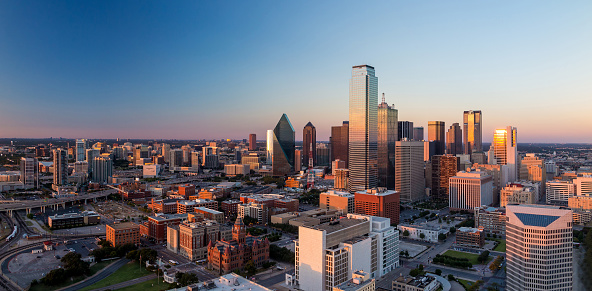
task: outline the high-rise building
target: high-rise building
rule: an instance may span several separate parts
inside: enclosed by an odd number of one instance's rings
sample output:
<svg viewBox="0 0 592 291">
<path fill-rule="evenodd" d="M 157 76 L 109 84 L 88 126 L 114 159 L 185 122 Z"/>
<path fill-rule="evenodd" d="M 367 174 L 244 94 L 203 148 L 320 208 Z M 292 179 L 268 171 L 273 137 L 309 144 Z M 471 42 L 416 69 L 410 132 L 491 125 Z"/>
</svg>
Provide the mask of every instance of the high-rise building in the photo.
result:
<svg viewBox="0 0 592 291">
<path fill-rule="evenodd" d="M 96 157 L 100 156 L 100 150 L 94 149 L 87 149 L 86 152 L 86 156 L 85 160 L 90 164 L 90 160 L 91 161 Z"/>
<path fill-rule="evenodd" d="M 338 159 L 344 161 L 347 168 L 348 164 L 349 140 L 349 121 L 343 121 L 342 126 L 331 126 L 331 135 L 330 139 L 331 145 L 331 162 Z"/>
<path fill-rule="evenodd" d="M 190 158 L 191 162 L 191 167 L 194 171 L 198 171 L 200 166 L 199 154 L 200 153 L 196 151 L 192 151 L 191 154 Z"/>
<path fill-rule="evenodd" d="M 87 140 L 85 139 L 77 139 L 76 142 L 76 150 L 75 155 L 76 153 L 76 158 L 75 158 L 77 162 L 82 161 L 86 160 L 85 159 L 87 144 Z"/>
<path fill-rule="evenodd" d="M 508 178 L 510 182 L 517 181 L 517 164 L 518 160 L 517 151 L 517 128 L 509 126 L 503 129 L 495 129 L 494 136 L 492 146 L 494 149 L 494 154 L 498 164 L 508 166 Z"/>
<path fill-rule="evenodd" d="M 202 165 L 205 169 L 206 168 L 214 169 L 219 167 L 219 151 L 217 147 L 213 146 L 202 147 Z"/>
<path fill-rule="evenodd" d="M 170 145 L 168 144 L 164 144 L 163 142 L 161 149 L 161 155 L 163 156 L 166 163 L 169 163 L 170 153 Z"/>
<path fill-rule="evenodd" d="M 174 150 L 169 150 L 169 169 L 173 172 L 175 168 L 180 167 L 182 166 L 183 158 L 183 151 L 180 149 L 172 149 Z"/>
<path fill-rule="evenodd" d="M 395 145 L 395 191 L 400 192 L 400 201 L 404 203 L 414 202 L 423 199 L 425 195 L 424 162 L 424 141 L 397 141 Z"/>
<path fill-rule="evenodd" d="M 64 185 L 68 184 L 68 156 L 67 151 L 61 148 L 57 148 L 59 149 L 53 150 L 53 168 L 54 166 L 53 183 L 55 185 Z"/>
<path fill-rule="evenodd" d="M 324 144 L 319 144 L 319 145 L 316 150 L 316 161 L 317 159 L 316 165 L 322 167 L 329 167 L 331 164 L 330 156 L 331 158 L 330 149 Z M 302 161 L 306 164 L 308 163 L 304 161 Z"/>
<path fill-rule="evenodd" d="M 37 158 L 30 158 L 22 157 L 20 161 L 20 180 L 23 184 L 25 188 L 39 188 L 39 164 Z"/>
<path fill-rule="evenodd" d="M 290 173 L 294 170 L 295 158 L 295 132 L 293 127 L 286 114 L 283 114 L 276 126 L 273 132 L 273 157 L 272 170 L 273 176 L 284 176 Z"/>
<path fill-rule="evenodd" d="M 295 172 L 299 172 L 302 170 L 303 160 L 302 156 L 303 156 L 302 150 L 295 150 L 295 159 L 294 170 Z M 307 167 L 307 163 L 305 166 L 305 170 Z"/>
<path fill-rule="evenodd" d="M 267 130 L 266 139 L 266 163 L 271 165 L 272 164 L 273 156 L 273 130 Z"/>
<path fill-rule="evenodd" d="M 303 130 L 303 154 L 302 159 L 303 157 L 303 163 L 308 166 L 309 162 L 310 155 L 312 155 L 313 161 L 313 165 L 317 165 L 316 148 L 317 148 L 316 143 L 316 129 L 312 123 L 308 122 Z"/>
<path fill-rule="evenodd" d="M 351 193 L 376 187 L 378 174 L 377 163 L 377 141 L 378 135 L 377 131 L 378 79 L 375 75 L 374 67 L 366 65 L 352 67 L 352 76 L 350 81 L 349 98 L 349 150 L 348 167 L 350 171 L 348 186 Z"/>
<path fill-rule="evenodd" d="M 482 120 L 482 115 L 481 111 L 474 111 L 464 111 L 463 116 L 463 127 L 464 153 L 469 155 L 475 152 L 483 152 L 482 143 L 482 128 L 481 124 Z"/>
<path fill-rule="evenodd" d="M 390 219 L 390 224 L 399 224 L 400 204 L 400 199 L 398 191 L 386 190 L 383 188 L 374 189 L 370 189 L 363 191 L 359 191 L 355 193 L 355 213 L 374 216 L 382 217 Z"/>
<path fill-rule="evenodd" d="M 413 139 L 419 141 L 425 140 L 424 139 L 424 127 L 413 127 Z"/>
<path fill-rule="evenodd" d="M 570 198 L 576 196 L 576 188 L 577 188 L 573 182 L 564 180 L 554 180 L 546 182 L 546 204 L 566 204 Z"/>
<path fill-rule="evenodd" d="M 435 144 L 435 155 L 441 155 L 445 154 L 445 146 L 446 148 L 445 139 L 445 122 L 441 121 L 428 121 L 428 141 L 433 141 Z"/>
<path fill-rule="evenodd" d="M 455 176 L 460 169 L 460 158 L 455 156 L 449 155 L 433 155 L 431 162 L 431 180 L 432 188 L 431 192 L 433 198 L 443 201 L 448 201 L 449 197 L 449 182 L 450 178 Z"/>
<path fill-rule="evenodd" d="M 351 279 L 354 271 L 363 271 L 369 274 L 371 278 L 381 277 L 399 266 L 399 241 L 398 232 L 390 224 L 390 219 L 365 215 L 349 214 L 344 218 L 312 227 L 306 226 L 299 226 L 299 238 L 296 242 L 295 276 L 299 284 L 299 289 L 309 291 L 330 291 L 335 287 Z"/>
<path fill-rule="evenodd" d="M 394 185 L 395 181 L 394 176 L 395 148 L 395 143 L 397 140 L 398 132 L 397 128 L 398 124 L 398 110 L 390 106 L 385 102 L 384 93 L 382 102 L 378 107 L 378 187 L 385 187 L 389 189 L 394 189 Z"/>
<path fill-rule="evenodd" d="M 335 170 L 334 171 L 334 189 L 341 190 L 346 190 L 348 189 L 347 185 L 349 178 L 349 169 L 337 169 Z"/>
<path fill-rule="evenodd" d="M 458 123 L 453 123 L 448 130 L 446 139 L 447 139 L 446 149 L 446 153 L 452 155 L 463 154 L 462 147 L 462 134 L 461 129 Z"/>
<path fill-rule="evenodd" d="M 546 172 L 544 161 L 537 157 L 533 154 L 528 154 L 520 161 L 519 176 L 519 180 L 531 181 L 540 183 L 542 187 L 541 195 L 545 196 Z"/>
<path fill-rule="evenodd" d="M 477 207 L 491 205 L 493 202 L 493 181 L 492 177 L 484 172 L 477 171 L 473 172 L 467 172 L 461 171 L 455 176 L 450 178 L 449 185 L 449 206 L 451 210 L 467 210 L 472 211 Z"/>
<path fill-rule="evenodd" d="M 570 291 L 573 287 L 573 275 L 574 271 L 573 260 L 573 246 L 572 211 L 556 207 L 537 205 L 509 205 L 506 210 L 507 220 L 506 225 L 507 291 L 532 291 L 545 290 Z"/>
<path fill-rule="evenodd" d="M 421 138 L 422 141 L 423 139 L 423 135 L 420 137 L 416 138 L 414 135 L 414 131 L 413 122 L 407 121 L 398 121 L 398 126 L 397 128 L 398 132 L 398 136 L 397 140 L 400 141 L 404 139 L 411 140 L 421 140 L 417 138 Z M 423 133 L 423 129 L 422 127 L 422 131 Z"/>
<path fill-rule="evenodd" d="M 249 137 L 249 151 L 255 151 L 257 148 L 256 134 L 250 134 Z"/>
<path fill-rule="evenodd" d="M 149 158 L 150 157 L 150 153 L 147 145 L 136 145 L 136 146 L 133 153 L 134 163 L 136 165 L 140 165 L 140 160 L 145 158 Z"/>
<path fill-rule="evenodd" d="M 333 190 L 329 190 L 320 194 L 319 203 L 319 208 L 326 210 L 335 210 L 339 211 L 343 214 L 351 213 L 355 213 L 355 195 L 348 192 L 341 192 Z"/>
<path fill-rule="evenodd" d="M 94 158 L 91 162 L 89 166 L 91 170 L 89 171 L 92 173 L 91 177 L 91 181 L 103 184 L 109 183 L 110 177 L 114 176 L 113 175 L 113 162 L 111 158 L 110 154 L 102 154 L 99 156 Z"/>
<path fill-rule="evenodd" d="M 577 192 L 575 193 L 579 196 L 592 196 L 592 176 L 587 175 L 585 176 L 579 176 L 573 181 Z"/>
</svg>

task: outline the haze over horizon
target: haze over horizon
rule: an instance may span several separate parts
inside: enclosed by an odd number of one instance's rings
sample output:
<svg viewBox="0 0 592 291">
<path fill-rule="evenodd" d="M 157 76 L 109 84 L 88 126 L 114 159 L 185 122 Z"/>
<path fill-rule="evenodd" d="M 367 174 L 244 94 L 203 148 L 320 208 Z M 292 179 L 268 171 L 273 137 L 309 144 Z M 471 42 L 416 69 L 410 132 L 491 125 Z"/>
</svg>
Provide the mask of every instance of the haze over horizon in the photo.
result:
<svg viewBox="0 0 592 291">
<path fill-rule="evenodd" d="M 522 1 L 518 3 L 480 2 L 398 2 L 378 1 L 370 3 L 350 2 L 210 2 L 180 1 L 173 5 L 157 1 L 68 1 L 57 3 L 38 1 L 13 1 L 0 4 L 0 138 L 36 138 L 40 137 L 150 139 L 243 139 L 253 132 L 263 141 L 266 129 L 273 129 L 283 113 L 288 115 L 296 132 L 296 140 L 302 140 L 302 129 L 309 120 L 317 127 L 318 141 L 328 141 L 331 128 L 348 119 L 349 83 L 352 65 L 369 64 L 376 68 L 380 93 L 386 93 L 386 102 L 399 109 L 399 120 L 413 121 L 416 126 L 423 126 L 427 136 L 427 121 L 445 120 L 447 129 L 454 121 L 462 125 L 463 110 L 481 110 L 483 114 L 483 142 L 491 142 L 494 128 L 518 127 L 518 143 L 592 143 L 592 115 L 587 111 L 592 105 L 592 59 L 588 56 L 592 48 L 591 2 Z"/>
</svg>

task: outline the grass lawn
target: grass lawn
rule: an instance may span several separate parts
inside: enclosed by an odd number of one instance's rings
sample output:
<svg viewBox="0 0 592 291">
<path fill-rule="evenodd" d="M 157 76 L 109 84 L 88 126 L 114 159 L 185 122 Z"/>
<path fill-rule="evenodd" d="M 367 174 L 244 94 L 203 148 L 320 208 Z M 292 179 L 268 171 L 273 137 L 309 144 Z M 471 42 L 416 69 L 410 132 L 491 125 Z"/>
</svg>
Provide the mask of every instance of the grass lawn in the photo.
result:
<svg viewBox="0 0 592 291">
<path fill-rule="evenodd" d="M 96 283 L 81 290 L 91 290 L 108 286 L 126 281 L 145 276 L 152 273 L 140 266 L 138 262 L 133 262 L 127 264 L 123 266 L 114 273 L 102 280 Z"/>
<path fill-rule="evenodd" d="M 88 277 L 86 276 L 77 276 L 79 277 L 74 277 L 68 280 L 62 284 L 54 286 L 47 286 L 43 284 L 38 284 L 34 286 L 31 286 L 30 291 L 40 291 L 49 290 L 47 291 L 56 290 L 77 283 Z M 106 262 L 101 262 L 94 265 L 90 267 L 91 276 L 95 274 L 99 271 L 101 270 L 111 263 L 113 261 L 110 261 Z"/>
<path fill-rule="evenodd" d="M 161 281 L 159 285 L 156 278 L 144 282 L 120 289 L 117 290 L 122 291 L 134 291 L 138 290 L 145 291 L 157 291 L 170 289 L 168 287 L 169 283 L 164 282 L 162 278 L 160 278 Z"/>
<path fill-rule="evenodd" d="M 469 259 L 470 263 L 474 265 L 478 265 L 480 264 L 477 259 L 480 255 L 469 253 L 461 252 L 452 250 L 448 250 L 442 255 L 445 255 L 457 258 L 464 258 Z M 491 261 L 493 257 L 489 256 L 487 260 L 487 262 Z"/>
<path fill-rule="evenodd" d="M 500 242 L 493 250 L 493 251 L 502 252 L 506 252 L 506 240 L 498 239 L 494 239 L 499 242 Z"/>
<path fill-rule="evenodd" d="M 475 282 L 461 279 L 457 279 L 457 280 L 465 289 L 466 290 L 472 286 Z"/>
</svg>

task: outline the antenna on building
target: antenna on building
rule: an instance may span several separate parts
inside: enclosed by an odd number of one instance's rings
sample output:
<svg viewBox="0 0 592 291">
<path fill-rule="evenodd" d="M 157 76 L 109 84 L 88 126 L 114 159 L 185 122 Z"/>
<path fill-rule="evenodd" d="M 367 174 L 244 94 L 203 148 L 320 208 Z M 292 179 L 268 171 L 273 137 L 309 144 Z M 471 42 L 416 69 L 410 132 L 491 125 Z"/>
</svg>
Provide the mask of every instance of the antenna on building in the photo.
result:
<svg viewBox="0 0 592 291">
<path fill-rule="evenodd" d="M 382 93 L 382 103 L 386 103 L 385 100 L 385 93 Z"/>
</svg>

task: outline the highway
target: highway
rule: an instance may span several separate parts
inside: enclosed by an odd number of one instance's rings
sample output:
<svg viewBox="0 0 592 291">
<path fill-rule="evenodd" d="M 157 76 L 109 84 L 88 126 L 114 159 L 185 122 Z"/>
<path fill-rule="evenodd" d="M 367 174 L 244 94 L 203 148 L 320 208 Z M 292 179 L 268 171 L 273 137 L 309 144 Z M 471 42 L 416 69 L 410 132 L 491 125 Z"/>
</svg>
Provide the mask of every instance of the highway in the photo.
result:
<svg viewBox="0 0 592 291">
<path fill-rule="evenodd" d="M 5 212 L 10 211 L 31 209 L 35 208 L 50 207 L 54 205 L 58 205 L 77 201 L 92 200 L 96 198 L 100 198 L 108 196 L 108 195 L 117 193 L 117 190 L 112 189 L 95 192 L 87 194 L 79 195 L 73 197 L 61 198 L 57 198 L 33 200 L 34 201 L 28 200 L 19 201 L 7 200 L 0 201 L 0 212 Z"/>
</svg>

